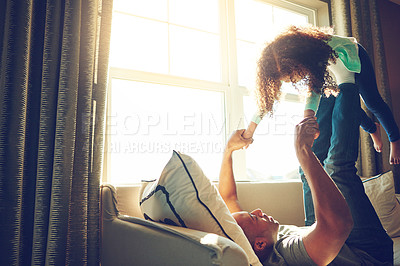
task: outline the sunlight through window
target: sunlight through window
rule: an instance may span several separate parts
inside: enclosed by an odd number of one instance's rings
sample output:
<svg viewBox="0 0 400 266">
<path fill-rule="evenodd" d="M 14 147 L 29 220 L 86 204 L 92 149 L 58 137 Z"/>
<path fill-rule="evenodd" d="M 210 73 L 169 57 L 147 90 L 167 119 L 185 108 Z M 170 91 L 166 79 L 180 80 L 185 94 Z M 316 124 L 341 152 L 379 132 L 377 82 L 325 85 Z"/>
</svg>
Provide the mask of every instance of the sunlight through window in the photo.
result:
<svg viewBox="0 0 400 266">
<path fill-rule="evenodd" d="M 207 176 L 214 180 L 218 179 L 222 153 L 227 139 L 233 130 L 247 127 L 256 107 L 252 94 L 256 79 L 256 62 L 265 43 L 272 39 L 282 28 L 291 24 L 300 25 L 315 21 L 315 10 L 288 1 L 272 0 L 114 0 L 110 58 L 110 78 L 107 113 L 106 160 L 106 181 L 115 184 L 131 184 L 157 178 L 170 157 L 173 149 L 192 156 L 199 164 Z M 297 92 L 289 84 L 285 84 L 285 94 L 289 95 L 276 106 L 276 116 L 262 120 L 255 134 L 255 142 L 235 164 L 235 169 L 244 174 L 236 177 L 245 180 L 272 180 L 290 178 L 297 178 L 298 163 L 293 150 L 293 130 L 301 115 L 304 105 Z"/>
<path fill-rule="evenodd" d="M 171 155 L 173 150 L 177 150 L 196 158 L 206 175 L 213 175 L 219 171 L 220 155 L 224 148 L 225 132 L 223 105 L 223 94 L 219 92 L 207 91 L 147 83 L 113 79 L 112 83 L 113 91 L 111 102 L 111 115 L 108 127 L 111 140 L 109 147 L 112 154 L 111 161 L 111 176 L 115 177 L 115 183 L 129 183 L 140 180 L 151 180 L 158 176 Z"/>
</svg>

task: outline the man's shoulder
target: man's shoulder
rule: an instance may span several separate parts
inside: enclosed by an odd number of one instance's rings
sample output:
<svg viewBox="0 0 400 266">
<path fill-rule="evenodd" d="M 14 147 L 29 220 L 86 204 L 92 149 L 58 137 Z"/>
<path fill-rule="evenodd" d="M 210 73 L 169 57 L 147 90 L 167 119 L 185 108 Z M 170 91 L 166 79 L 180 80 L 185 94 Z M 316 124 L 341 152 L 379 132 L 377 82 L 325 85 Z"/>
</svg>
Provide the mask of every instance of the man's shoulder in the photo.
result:
<svg viewBox="0 0 400 266">
<path fill-rule="evenodd" d="M 304 227 L 299 227 L 291 225 L 280 225 L 278 233 L 278 239 L 274 246 L 273 252 L 269 258 L 265 263 L 267 265 L 315 265 L 311 259 L 308 255 L 305 248 L 303 243 L 302 236 L 309 229 Z"/>
<path fill-rule="evenodd" d="M 291 236 L 299 236 L 303 235 L 308 231 L 310 230 L 310 227 L 305 227 L 307 226 L 301 227 L 293 225 L 281 225 L 279 226 L 278 235 L 278 240 L 281 238 Z"/>
</svg>

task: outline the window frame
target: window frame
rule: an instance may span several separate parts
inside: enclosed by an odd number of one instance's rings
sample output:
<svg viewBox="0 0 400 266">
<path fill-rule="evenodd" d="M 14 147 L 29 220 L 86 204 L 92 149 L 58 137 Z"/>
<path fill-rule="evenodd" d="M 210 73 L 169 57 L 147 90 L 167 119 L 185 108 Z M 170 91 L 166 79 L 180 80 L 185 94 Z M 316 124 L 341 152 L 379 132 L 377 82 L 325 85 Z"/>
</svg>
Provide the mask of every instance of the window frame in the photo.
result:
<svg viewBox="0 0 400 266">
<path fill-rule="evenodd" d="M 219 0 L 220 18 L 221 82 L 208 81 L 185 77 L 114 67 L 109 66 L 108 86 L 107 95 L 105 129 L 103 174 L 102 181 L 106 183 L 111 181 L 111 164 L 109 148 L 111 141 L 110 127 L 112 87 L 112 79 L 121 79 L 125 80 L 167 85 L 196 89 L 223 92 L 225 97 L 224 104 L 225 117 L 228 122 L 224 125 L 225 131 L 225 141 L 229 137 L 230 133 L 238 127 L 245 128 L 243 116 L 244 112 L 243 97 L 249 96 L 248 90 L 244 85 L 239 85 L 236 43 L 235 12 L 234 1 L 228 0 Z M 309 23 L 319 26 L 329 26 L 329 5 L 327 1 L 319 0 L 298 0 L 294 1 L 278 0 L 255 0 L 304 14 L 309 18 Z M 234 154 L 238 163 L 234 163 L 234 168 L 235 174 L 238 180 L 246 180 L 246 157 L 244 152 Z M 298 102 L 302 99 L 296 94 L 282 94 L 282 101 L 287 101 Z"/>
</svg>

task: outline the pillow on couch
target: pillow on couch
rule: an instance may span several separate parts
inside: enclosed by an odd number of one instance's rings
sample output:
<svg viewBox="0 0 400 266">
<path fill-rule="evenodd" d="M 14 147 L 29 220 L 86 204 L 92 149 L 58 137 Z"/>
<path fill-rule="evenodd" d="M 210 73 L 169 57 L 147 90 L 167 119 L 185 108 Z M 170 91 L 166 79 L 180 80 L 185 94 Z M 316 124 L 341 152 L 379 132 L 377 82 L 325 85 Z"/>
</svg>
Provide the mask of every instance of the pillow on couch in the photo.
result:
<svg viewBox="0 0 400 266">
<path fill-rule="evenodd" d="M 146 219 L 158 222 L 185 227 L 216 234 L 226 237 L 241 246 L 247 255 L 250 264 L 255 265 L 261 265 L 250 244 L 241 228 L 236 222 L 230 213 L 227 207 L 216 188 L 204 174 L 198 164 L 189 156 L 174 151 L 171 158 L 165 167 L 161 175 L 157 180 L 144 184 L 142 191 L 140 203 L 141 211 Z"/>
<path fill-rule="evenodd" d="M 380 219 L 383 226 L 386 230 L 389 236 L 393 238 L 400 236 L 400 205 L 396 197 L 394 187 L 393 173 L 391 171 L 369 178 L 363 178 L 363 183 L 365 191 L 369 198 L 372 204 Z"/>
</svg>

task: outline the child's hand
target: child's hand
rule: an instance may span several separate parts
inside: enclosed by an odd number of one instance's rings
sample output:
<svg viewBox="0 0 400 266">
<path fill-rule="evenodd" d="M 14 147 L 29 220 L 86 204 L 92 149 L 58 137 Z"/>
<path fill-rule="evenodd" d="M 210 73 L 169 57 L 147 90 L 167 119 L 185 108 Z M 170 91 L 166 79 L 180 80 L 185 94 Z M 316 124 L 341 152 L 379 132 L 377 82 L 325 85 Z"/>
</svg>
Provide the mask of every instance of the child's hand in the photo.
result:
<svg viewBox="0 0 400 266">
<path fill-rule="evenodd" d="M 311 148 L 316 135 L 319 135 L 319 127 L 315 117 L 313 116 L 314 117 L 310 117 L 304 118 L 297 126 L 296 124 L 295 133 L 295 146 L 297 151 L 299 151 L 304 148 L 308 147 Z"/>
<path fill-rule="evenodd" d="M 312 117 L 315 116 L 315 112 L 313 110 L 309 109 L 305 109 L 304 112 L 304 118 L 308 117 Z"/>
<path fill-rule="evenodd" d="M 246 148 L 252 143 L 253 143 L 253 138 L 244 138 L 242 135 L 245 130 L 244 129 L 240 129 L 233 132 L 226 146 L 226 150 L 231 151 L 231 152 L 239 149 Z"/>
<path fill-rule="evenodd" d="M 315 112 L 313 110 L 309 109 L 305 109 L 304 112 L 304 118 L 311 117 L 315 117 Z M 319 131 L 317 131 L 314 136 L 314 139 L 317 139 L 319 136 Z"/>
</svg>

